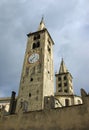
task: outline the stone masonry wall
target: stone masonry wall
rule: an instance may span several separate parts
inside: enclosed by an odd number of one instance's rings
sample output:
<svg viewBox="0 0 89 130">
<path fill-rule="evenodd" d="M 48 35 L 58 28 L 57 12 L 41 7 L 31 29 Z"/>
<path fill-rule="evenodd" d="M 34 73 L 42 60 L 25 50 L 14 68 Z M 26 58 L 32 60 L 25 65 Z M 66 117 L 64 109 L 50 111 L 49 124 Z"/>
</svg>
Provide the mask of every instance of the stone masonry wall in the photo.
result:
<svg viewBox="0 0 89 130">
<path fill-rule="evenodd" d="M 83 104 L 83 105 L 74 106 L 62 108 L 52 109 L 46 109 L 41 111 L 37 111 L 25 113 L 21 113 L 13 115 L 5 116 L 0 119 L 0 130 L 89 130 L 89 96 L 87 96 L 83 98 L 84 103 Z"/>
</svg>

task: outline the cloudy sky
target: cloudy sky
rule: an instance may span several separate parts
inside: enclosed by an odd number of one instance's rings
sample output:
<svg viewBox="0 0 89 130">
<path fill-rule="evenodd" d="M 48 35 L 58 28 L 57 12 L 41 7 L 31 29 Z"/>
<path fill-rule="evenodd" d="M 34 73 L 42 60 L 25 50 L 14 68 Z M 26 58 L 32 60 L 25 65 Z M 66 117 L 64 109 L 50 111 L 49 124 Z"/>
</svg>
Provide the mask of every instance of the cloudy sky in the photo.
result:
<svg viewBox="0 0 89 130">
<path fill-rule="evenodd" d="M 27 34 L 30 32 L 36 31 L 40 22 L 42 15 L 44 15 L 44 21 L 48 30 L 50 33 L 55 43 L 54 50 L 54 68 L 55 68 L 54 72 L 57 72 L 59 70 L 59 66 L 61 61 L 62 56 L 68 69 L 71 73 L 73 77 L 73 80 L 74 90 L 76 94 L 80 94 L 80 89 L 83 88 L 87 91 L 89 92 L 89 0 L 0 0 L 0 97 L 8 96 L 12 95 L 11 94 L 12 89 L 18 93 L 19 84 L 24 56 L 25 51 L 26 47 L 27 39 L 26 33 Z"/>
</svg>

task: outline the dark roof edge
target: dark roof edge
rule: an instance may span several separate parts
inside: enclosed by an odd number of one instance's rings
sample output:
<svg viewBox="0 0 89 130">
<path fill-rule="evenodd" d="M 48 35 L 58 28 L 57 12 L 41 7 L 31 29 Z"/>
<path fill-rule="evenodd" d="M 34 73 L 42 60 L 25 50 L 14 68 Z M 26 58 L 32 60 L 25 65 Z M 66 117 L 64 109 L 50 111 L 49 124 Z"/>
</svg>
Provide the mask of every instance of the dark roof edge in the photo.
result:
<svg viewBox="0 0 89 130">
<path fill-rule="evenodd" d="M 32 33 L 28 33 L 27 35 L 28 37 L 34 34 L 42 32 L 47 31 L 48 34 L 53 43 L 54 46 L 54 42 L 51 36 L 46 28 L 42 29 L 44 30 L 37 31 Z"/>
</svg>

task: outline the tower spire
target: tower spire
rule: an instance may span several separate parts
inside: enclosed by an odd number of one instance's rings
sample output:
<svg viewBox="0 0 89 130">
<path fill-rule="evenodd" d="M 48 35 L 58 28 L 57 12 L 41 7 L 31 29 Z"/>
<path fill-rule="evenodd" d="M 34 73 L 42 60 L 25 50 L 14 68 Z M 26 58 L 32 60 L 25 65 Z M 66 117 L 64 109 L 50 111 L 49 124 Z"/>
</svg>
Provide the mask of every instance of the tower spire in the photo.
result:
<svg viewBox="0 0 89 130">
<path fill-rule="evenodd" d="M 44 17 L 45 16 L 42 16 L 40 24 L 38 28 L 38 31 L 43 30 L 45 28 Z"/>
<path fill-rule="evenodd" d="M 43 14 L 41 20 L 40 25 L 41 23 L 42 22 L 44 21 L 44 16 Z"/>
<path fill-rule="evenodd" d="M 68 71 L 65 65 L 63 58 L 62 57 L 61 66 L 60 64 L 59 75 L 60 73 L 64 73 L 68 72 Z"/>
</svg>

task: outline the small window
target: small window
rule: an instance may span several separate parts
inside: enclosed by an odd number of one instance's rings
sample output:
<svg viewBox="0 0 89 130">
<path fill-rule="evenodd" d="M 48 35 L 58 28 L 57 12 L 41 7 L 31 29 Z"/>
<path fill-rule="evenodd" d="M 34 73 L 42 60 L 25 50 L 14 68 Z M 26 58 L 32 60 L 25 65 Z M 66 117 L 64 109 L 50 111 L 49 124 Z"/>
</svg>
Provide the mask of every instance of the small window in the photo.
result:
<svg viewBox="0 0 89 130">
<path fill-rule="evenodd" d="M 51 53 L 51 50 L 49 46 L 48 47 L 48 52 Z"/>
<path fill-rule="evenodd" d="M 58 89 L 58 92 L 62 92 L 61 88 L 59 91 Z"/>
<path fill-rule="evenodd" d="M 64 83 L 64 86 L 67 86 L 67 83 Z"/>
<path fill-rule="evenodd" d="M 38 33 L 37 38 L 38 39 L 40 39 L 40 35 Z"/>
<path fill-rule="evenodd" d="M 66 89 L 63 91 L 67 93 L 69 91 Z"/>
<path fill-rule="evenodd" d="M 65 106 L 69 106 L 69 99 L 65 99 Z"/>
<path fill-rule="evenodd" d="M 40 39 L 40 34 L 34 36 L 34 40 Z"/>
<path fill-rule="evenodd" d="M 61 79 L 61 77 L 58 77 L 58 81 L 62 80 Z"/>
<path fill-rule="evenodd" d="M 32 49 L 35 49 L 36 48 L 36 44 L 34 42 L 33 45 Z"/>
<path fill-rule="evenodd" d="M 64 80 L 68 79 L 66 78 L 68 77 L 64 76 Z"/>
<path fill-rule="evenodd" d="M 48 75 L 50 73 L 48 70 Z"/>
<path fill-rule="evenodd" d="M 61 87 L 61 82 L 59 85 L 58 83 L 58 87 Z"/>
<path fill-rule="evenodd" d="M 34 40 L 36 40 L 36 36 L 34 36 Z"/>
<path fill-rule="evenodd" d="M 33 78 L 31 78 L 30 81 L 33 81 Z"/>
<path fill-rule="evenodd" d="M 40 42 L 37 42 L 36 46 L 37 48 L 40 47 Z"/>
<path fill-rule="evenodd" d="M 31 93 L 29 93 L 29 97 L 31 97 Z"/>
</svg>

